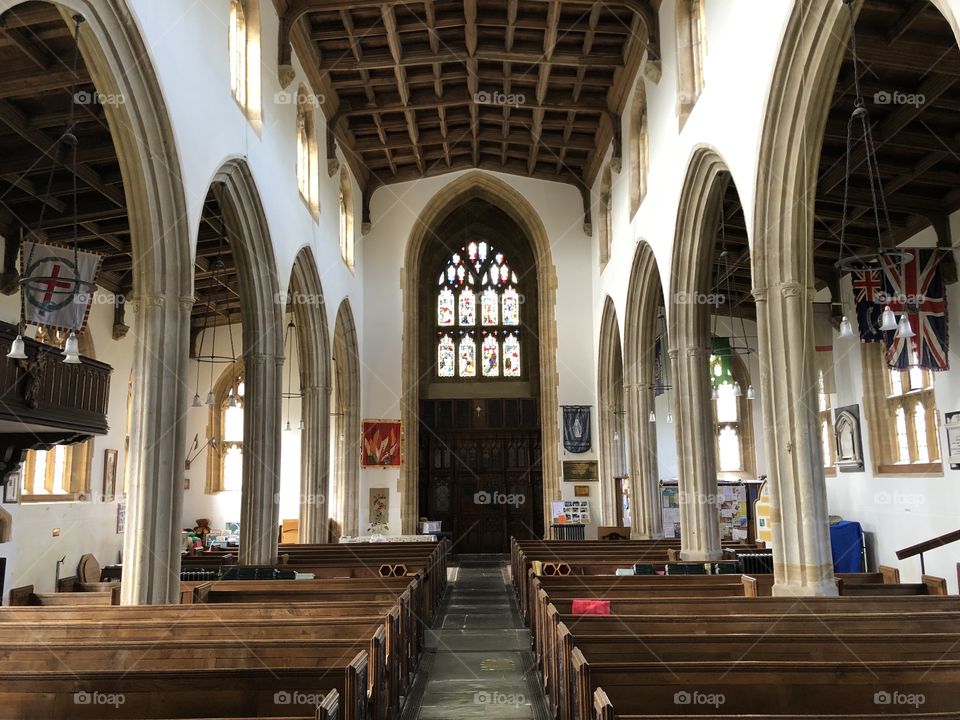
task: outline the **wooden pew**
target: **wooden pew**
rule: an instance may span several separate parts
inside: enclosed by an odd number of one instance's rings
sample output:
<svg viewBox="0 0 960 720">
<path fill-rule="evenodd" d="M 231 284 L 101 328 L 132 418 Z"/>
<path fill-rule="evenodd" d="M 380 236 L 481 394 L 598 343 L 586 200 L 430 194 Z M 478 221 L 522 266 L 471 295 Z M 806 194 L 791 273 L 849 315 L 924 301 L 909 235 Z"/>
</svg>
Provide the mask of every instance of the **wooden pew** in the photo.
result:
<svg viewBox="0 0 960 720">
<path fill-rule="evenodd" d="M 52 656 L 50 648 L 20 649 L 10 657 L 6 645 L 0 655 L 0 670 L 5 680 L 0 686 L 0 718 L 43 718 L 53 720 L 82 720 L 105 717 L 126 719 L 193 718 L 201 711 L 210 716 L 257 717 L 280 717 L 315 713 L 317 703 L 325 703 L 332 690 L 340 694 L 339 717 L 345 720 L 367 719 L 367 657 L 364 651 L 345 658 L 323 658 L 316 647 L 303 646 L 288 656 L 278 647 L 265 665 L 263 647 L 254 653 L 241 642 L 209 644 L 192 651 L 188 644 L 145 646 L 141 644 L 57 648 L 61 662 Z"/>
</svg>

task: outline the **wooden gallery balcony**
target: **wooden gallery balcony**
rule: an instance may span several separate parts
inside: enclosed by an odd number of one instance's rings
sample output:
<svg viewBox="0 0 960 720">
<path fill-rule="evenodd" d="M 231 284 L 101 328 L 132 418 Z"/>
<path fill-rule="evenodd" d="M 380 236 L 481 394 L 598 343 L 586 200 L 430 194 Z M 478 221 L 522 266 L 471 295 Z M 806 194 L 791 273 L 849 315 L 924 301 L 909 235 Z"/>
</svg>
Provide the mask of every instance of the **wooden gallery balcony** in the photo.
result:
<svg viewBox="0 0 960 720">
<path fill-rule="evenodd" d="M 83 356 L 79 364 L 64 364 L 61 349 L 24 338 L 27 360 L 15 360 L 6 357 L 17 334 L 16 326 L 0 322 L 0 471 L 3 475 L 16 469 L 26 450 L 48 448 L 56 444 L 81 442 L 93 435 L 105 434 L 108 429 L 107 412 L 112 368 L 106 364 Z"/>
</svg>

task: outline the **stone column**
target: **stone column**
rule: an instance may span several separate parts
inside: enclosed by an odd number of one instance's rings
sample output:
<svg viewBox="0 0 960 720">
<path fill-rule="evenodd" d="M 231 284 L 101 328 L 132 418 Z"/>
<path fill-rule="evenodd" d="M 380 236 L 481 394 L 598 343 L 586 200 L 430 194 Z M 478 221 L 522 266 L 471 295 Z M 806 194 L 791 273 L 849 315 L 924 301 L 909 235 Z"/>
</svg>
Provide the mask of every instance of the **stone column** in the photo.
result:
<svg viewBox="0 0 960 720">
<path fill-rule="evenodd" d="M 123 605 L 178 603 L 179 599 L 180 533 L 182 525 L 183 484 L 182 477 L 186 454 L 186 432 L 184 425 L 190 389 L 185 381 L 188 360 L 190 314 L 194 299 L 155 295 L 137 298 L 133 303 L 137 317 L 133 372 L 129 474 L 126 505 L 126 524 L 123 548 L 123 576 L 121 600 Z"/>
<path fill-rule="evenodd" d="M 760 385 L 771 509 L 775 582 L 774 595 L 836 595 L 829 530 L 829 523 L 817 408 L 812 311 L 813 288 L 805 288 L 798 282 L 788 282 L 752 291 L 756 300 L 759 348 Z"/>
<path fill-rule="evenodd" d="M 659 472 L 657 450 L 656 423 L 649 423 L 649 413 L 654 408 L 653 386 L 648 384 L 631 384 L 625 386 L 626 416 L 628 420 L 628 445 L 633 523 L 631 530 L 631 539 L 644 539 L 661 538 L 663 534 L 659 497 Z"/>
<path fill-rule="evenodd" d="M 713 414 L 709 373 L 709 350 L 692 340 L 670 351 L 673 373 L 676 402 L 675 416 L 679 475 L 679 499 L 681 515 L 681 556 L 682 560 L 709 561 L 720 559 L 721 555 L 719 520 L 717 501 L 717 479 Z"/>
<path fill-rule="evenodd" d="M 264 353 L 244 353 L 245 385 L 244 408 L 244 440 L 241 515 L 240 563 L 254 565 L 271 564 L 276 561 L 279 529 L 279 477 L 281 450 L 281 382 L 283 358 Z"/>
<path fill-rule="evenodd" d="M 304 428 L 301 432 L 301 457 L 300 524 L 299 539 L 301 543 L 328 543 L 328 517 L 329 437 L 329 388 L 313 387 L 302 387 L 301 410 Z"/>
</svg>

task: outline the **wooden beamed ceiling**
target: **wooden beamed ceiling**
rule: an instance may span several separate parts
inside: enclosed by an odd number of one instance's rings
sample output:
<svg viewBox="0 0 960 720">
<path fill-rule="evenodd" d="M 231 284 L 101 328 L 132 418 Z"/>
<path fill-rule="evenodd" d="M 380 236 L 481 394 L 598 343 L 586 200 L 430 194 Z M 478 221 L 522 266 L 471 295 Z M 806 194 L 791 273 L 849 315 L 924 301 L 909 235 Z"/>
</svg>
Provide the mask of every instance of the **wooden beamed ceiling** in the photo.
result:
<svg viewBox="0 0 960 720">
<path fill-rule="evenodd" d="M 364 192 L 365 199 L 379 186 L 470 168 L 482 168 L 577 185 L 589 209 L 589 190 L 611 141 L 616 159 L 620 157 L 620 119 L 637 70 L 645 56 L 649 75 L 658 77 L 660 62 L 658 15 L 660 0 L 438 0 L 359 2 L 340 0 L 274 0 L 280 16 L 279 62 L 281 83 L 292 81 L 291 52 L 295 48 L 307 65 L 315 89 L 323 95 L 327 121 Z"/>
<path fill-rule="evenodd" d="M 942 246 L 951 246 L 947 217 L 960 209 L 960 52 L 949 24 L 929 0 L 865 0 L 857 20 L 857 47 L 860 60 L 858 80 L 870 117 L 891 225 L 883 233 L 896 244 L 933 225 Z M 842 64 L 827 118 L 817 181 L 813 235 L 813 270 L 819 287 L 829 286 L 837 297 L 837 274 L 834 264 L 839 257 L 846 169 L 847 123 L 854 109 L 855 91 L 852 56 L 848 50 Z M 722 291 L 727 273 L 732 273 L 733 302 L 752 306 L 750 256 L 739 196 L 732 184 L 723 198 L 728 244 L 738 248 L 731 259 L 721 258 L 719 241 L 714 248 L 714 288 Z M 868 252 L 877 246 L 877 233 L 862 141 L 854 148 L 845 241 L 848 247 Z"/>
</svg>

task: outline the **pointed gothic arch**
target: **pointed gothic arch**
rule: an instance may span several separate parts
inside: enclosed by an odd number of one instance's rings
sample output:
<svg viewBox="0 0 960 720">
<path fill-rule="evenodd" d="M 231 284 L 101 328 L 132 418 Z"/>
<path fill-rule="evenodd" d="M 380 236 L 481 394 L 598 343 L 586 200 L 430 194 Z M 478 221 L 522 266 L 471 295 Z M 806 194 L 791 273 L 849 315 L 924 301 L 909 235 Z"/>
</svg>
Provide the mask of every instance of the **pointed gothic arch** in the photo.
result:
<svg viewBox="0 0 960 720">
<path fill-rule="evenodd" d="M 301 466 L 299 538 L 301 543 L 322 543 L 328 540 L 327 518 L 329 513 L 327 490 L 330 471 L 329 443 L 330 427 L 330 376 L 331 352 L 327 316 L 322 287 L 313 252 L 308 246 L 298 252 L 293 266 L 287 299 L 296 325 L 299 353 L 299 370 L 301 397 L 301 415 L 304 427 L 301 433 Z"/>
<path fill-rule="evenodd" d="M 403 329 L 401 417 L 406 448 L 419 448 L 419 386 L 420 374 L 417 341 L 421 313 L 418 300 L 419 276 L 423 256 L 436 240 L 434 227 L 456 208 L 473 199 L 481 199 L 503 210 L 520 226 L 529 241 L 536 266 L 539 307 L 538 313 L 540 400 L 540 416 L 542 420 L 544 527 L 550 526 L 550 500 L 560 497 L 559 431 L 556 352 L 557 336 L 555 311 L 556 299 L 556 274 L 546 230 L 536 211 L 522 195 L 501 180 L 483 171 L 470 171 L 448 184 L 429 201 L 419 214 L 407 244 L 402 272 L 403 302 Z M 418 463 L 407 461 L 401 467 L 401 533 L 414 533 L 418 516 Z"/>
<path fill-rule="evenodd" d="M 129 300 L 135 314 L 132 414 L 126 532 L 124 540 L 123 604 L 176 602 L 179 597 L 179 535 L 182 501 L 182 468 L 186 453 L 184 413 L 189 390 L 181 380 L 185 376 L 192 290 L 191 236 L 181 178 L 179 157 L 162 90 L 133 13 L 125 3 L 103 3 L 90 0 L 62 0 L 54 4 L 66 18 L 77 12 L 86 18 L 80 33 L 80 51 L 89 74 L 100 95 L 125 98 L 125 102 L 105 104 L 103 108 L 119 163 L 127 209 L 132 251 L 133 295 Z M 15 11 L 25 1 L 17 0 L 4 4 L 4 11 Z"/>
<path fill-rule="evenodd" d="M 624 378 L 629 446 L 629 455 L 633 517 L 631 537 L 641 539 L 662 537 L 663 533 L 659 494 L 659 473 L 656 425 L 647 420 L 655 402 L 656 364 L 655 347 L 658 337 L 660 308 L 665 306 L 660 272 L 656 258 L 650 244 L 641 240 L 638 244 L 633 263 L 628 287 L 624 329 Z M 662 338 L 661 352 L 665 357 L 667 350 L 667 338 Z"/>
<path fill-rule="evenodd" d="M 359 351 L 356 327 L 349 298 L 342 300 L 338 310 L 333 339 L 333 371 L 335 375 L 332 385 L 334 392 L 332 403 L 334 420 L 331 425 L 333 454 L 332 465 L 335 504 L 331 508 L 331 541 L 335 542 L 340 535 L 357 535 L 359 519 L 360 409 L 360 374 Z"/>
<path fill-rule="evenodd" d="M 616 525 L 619 482 L 631 472 L 626 452 L 626 434 L 623 353 L 617 312 L 612 298 L 606 297 L 601 318 L 598 354 L 598 403 L 599 457 L 601 484 L 600 489 L 601 514 L 605 525 Z"/>
<path fill-rule="evenodd" d="M 700 146 L 694 149 L 681 193 L 671 267 L 671 285 L 668 303 L 668 326 L 673 381 L 676 386 L 676 424 L 681 522 L 681 557 L 691 560 L 715 560 L 721 556 L 719 520 L 715 507 L 716 485 L 716 460 L 714 452 L 702 452 L 702 448 L 713 446 L 713 414 L 708 364 L 712 350 L 710 335 L 711 306 L 699 300 L 710 293 L 713 270 L 713 250 L 723 206 L 723 198 L 731 179 L 727 164 L 714 148 Z"/>
<path fill-rule="evenodd" d="M 831 104 L 850 33 L 847 5 L 831 0 L 811 0 L 791 7 L 769 89 L 760 141 L 753 225 L 754 244 L 753 293 L 756 300 L 759 348 L 764 368 L 760 389 L 765 426 L 781 428 L 781 433 L 765 433 L 768 480 L 772 510 L 773 549 L 776 556 L 774 595 L 835 595 L 824 470 L 819 438 L 811 300 L 816 289 L 812 262 L 815 199 L 821 152 Z M 949 0 L 929 0 L 950 25 L 955 39 L 960 38 L 960 25 Z"/>
<path fill-rule="evenodd" d="M 242 540 L 239 557 L 244 564 L 268 564 L 276 560 L 279 523 L 279 478 L 281 435 L 281 383 L 284 354 L 283 332 L 285 327 L 275 257 L 266 219 L 254 179 L 245 160 L 234 159 L 225 163 L 214 175 L 211 189 L 219 204 L 237 271 L 242 322 L 242 342 L 245 373 L 244 453 L 241 513 Z"/>
</svg>

